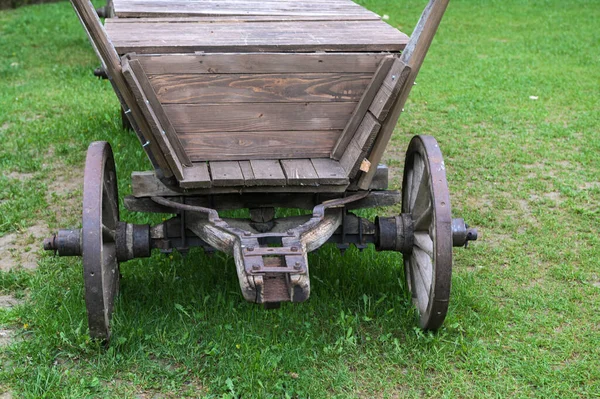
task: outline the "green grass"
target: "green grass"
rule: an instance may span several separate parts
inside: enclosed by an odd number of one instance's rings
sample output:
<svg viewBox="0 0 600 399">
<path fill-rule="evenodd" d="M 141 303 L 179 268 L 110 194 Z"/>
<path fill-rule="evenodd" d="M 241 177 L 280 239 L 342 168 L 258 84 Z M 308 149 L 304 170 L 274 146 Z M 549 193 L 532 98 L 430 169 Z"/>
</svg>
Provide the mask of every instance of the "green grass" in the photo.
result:
<svg viewBox="0 0 600 399">
<path fill-rule="evenodd" d="M 17 271 L 0 274 L 0 293 L 22 296 L 26 301 L 12 310 L 0 310 L 0 327 L 16 329 L 19 340 L 0 350 L 0 389 L 11 389 L 18 398 L 59 397 L 299 397 L 541 397 L 600 397 L 600 67 L 600 3 L 594 0 L 452 0 L 388 151 L 387 161 L 400 177 L 407 142 L 413 134 L 434 134 L 445 156 L 454 213 L 480 229 L 481 239 L 466 250 L 456 250 L 451 303 L 445 325 L 436 334 L 420 332 L 402 284 L 400 256 L 352 250 L 342 256 L 333 248 L 325 247 L 310 257 L 313 294 L 309 302 L 268 312 L 242 300 L 232 260 L 220 254 L 210 258 L 197 251 L 184 258 L 160 256 L 122 264 L 122 293 L 115 312 L 113 345 L 107 351 L 88 339 L 79 260 L 42 256 L 37 272 Z M 129 173 L 150 168 L 134 136 L 121 130 L 117 102 L 109 84 L 90 76 L 98 62 L 68 2 L 0 11 L 0 236 L 18 232 L 41 221 L 54 229 L 79 224 L 80 192 L 55 196 L 47 195 L 60 173 L 82 171 L 87 144 L 95 140 L 109 140 L 115 149 L 121 195 L 129 193 Z M 388 14 L 390 23 L 410 33 L 425 2 L 364 0 L 363 4 L 380 14 Z M 127 222 L 147 222 L 149 217 L 122 212 Z M 381 209 L 380 214 L 392 214 L 399 209 Z M 68 201 L 59 211 L 56 202 Z"/>
</svg>

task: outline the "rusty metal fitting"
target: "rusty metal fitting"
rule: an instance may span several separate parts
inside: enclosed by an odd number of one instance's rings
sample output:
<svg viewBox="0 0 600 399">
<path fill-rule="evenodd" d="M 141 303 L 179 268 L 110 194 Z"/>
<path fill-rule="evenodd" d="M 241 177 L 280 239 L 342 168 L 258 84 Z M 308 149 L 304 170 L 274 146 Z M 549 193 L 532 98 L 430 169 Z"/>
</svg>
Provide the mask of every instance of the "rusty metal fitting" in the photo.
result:
<svg viewBox="0 0 600 399">
<path fill-rule="evenodd" d="M 59 231 L 57 234 L 50 238 L 45 239 L 43 243 L 44 250 L 53 251 L 59 256 L 81 256 L 82 252 L 81 241 L 81 229 L 64 229 Z"/>
<path fill-rule="evenodd" d="M 414 239 L 414 223 L 409 213 L 400 215 L 392 217 L 376 217 L 375 222 L 377 238 L 376 243 L 376 249 L 379 251 L 395 251 L 409 254 L 412 250 Z"/>
<path fill-rule="evenodd" d="M 453 218 L 452 221 L 452 234 L 453 246 L 456 247 L 467 246 L 469 241 L 475 241 L 478 237 L 478 233 L 477 229 L 469 227 L 462 218 Z"/>
<path fill-rule="evenodd" d="M 152 244 L 149 225 L 139 225 L 122 222 L 118 222 L 115 235 L 115 239 L 116 253 L 118 261 L 121 262 L 137 258 L 149 257 L 151 253 Z"/>
</svg>

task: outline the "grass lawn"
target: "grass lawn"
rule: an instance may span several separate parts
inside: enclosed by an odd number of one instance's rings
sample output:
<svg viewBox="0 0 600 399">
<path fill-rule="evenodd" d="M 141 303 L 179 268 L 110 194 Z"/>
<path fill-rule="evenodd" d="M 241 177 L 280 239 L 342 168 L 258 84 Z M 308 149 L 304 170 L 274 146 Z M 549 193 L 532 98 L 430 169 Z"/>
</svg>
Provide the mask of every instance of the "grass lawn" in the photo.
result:
<svg viewBox="0 0 600 399">
<path fill-rule="evenodd" d="M 114 316 L 114 339 L 108 351 L 88 339 L 80 260 L 41 255 L 40 232 L 80 225 L 82 167 L 89 142 L 108 139 L 115 151 L 121 197 L 130 192 L 129 173 L 151 168 L 133 134 L 121 130 L 117 100 L 108 82 L 95 79 L 90 73 L 99 63 L 69 3 L 65 2 L 0 11 L 0 250 L 10 240 L 18 242 L 3 253 L 0 263 L 28 265 L 28 258 L 39 264 L 35 272 L 26 267 L 0 272 L 0 295 L 19 299 L 17 306 L 0 308 L 0 333 L 14 337 L 0 342 L 0 393 L 11 390 L 14 398 L 65 397 L 163 398 L 200 397 L 325 398 L 470 397 L 600 397 L 600 34 L 600 3 L 596 0 L 452 0 L 385 158 L 394 171 L 394 185 L 399 188 L 405 148 L 413 134 L 432 134 L 438 139 L 446 161 L 454 217 L 461 216 L 480 230 L 480 239 L 466 250 L 456 249 L 449 316 L 437 334 L 420 332 L 404 288 L 400 255 L 351 250 L 343 256 L 334 248 L 325 247 L 310 256 L 312 294 L 309 302 L 269 311 L 243 301 L 231 257 L 193 252 L 188 257 L 159 255 L 122 264 L 121 295 Z M 362 0 L 362 4 L 380 14 L 390 15 L 388 22 L 410 33 L 427 1 Z M 161 217 L 129 213 L 122 209 L 122 218 L 135 223 L 158 221 Z M 400 211 L 388 207 L 377 212 L 391 215 Z"/>
</svg>

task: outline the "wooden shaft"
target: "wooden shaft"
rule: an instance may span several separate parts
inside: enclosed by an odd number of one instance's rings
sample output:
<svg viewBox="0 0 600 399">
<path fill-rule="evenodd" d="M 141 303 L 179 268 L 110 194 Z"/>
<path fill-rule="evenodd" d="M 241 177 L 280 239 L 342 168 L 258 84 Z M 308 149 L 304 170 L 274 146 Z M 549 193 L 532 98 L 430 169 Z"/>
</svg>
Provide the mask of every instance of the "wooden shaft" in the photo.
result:
<svg viewBox="0 0 600 399">
<path fill-rule="evenodd" d="M 382 127 L 369 156 L 369 160 L 372 165 L 377 165 L 381 160 L 393 133 L 394 128 L 410 93 L 412 87 L 449 2 L 449 0 L 430 0 L 423 13 L 400 59 L 406 66 L 410 68 L 410 74 L 399 94 L 393 107 Z M 375 174 L 377 168 L 371 168 L 368 172 L 362 175 L 358 183 L 359 189 L 368 189 L 369 185 Z"/>
</svg>

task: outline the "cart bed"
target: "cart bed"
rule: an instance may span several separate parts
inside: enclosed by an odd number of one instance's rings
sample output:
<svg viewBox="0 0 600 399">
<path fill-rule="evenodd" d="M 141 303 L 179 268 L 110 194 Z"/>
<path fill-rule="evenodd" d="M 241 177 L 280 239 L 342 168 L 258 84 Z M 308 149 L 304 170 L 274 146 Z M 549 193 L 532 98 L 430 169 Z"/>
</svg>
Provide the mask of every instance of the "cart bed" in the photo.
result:
<svg viewBox="0 0 600 399">
<path fill-rule="evenodd" d="M 383 21 L 375 14 L 348 0 L 261 1 L 255 0 L 116 0 L 97 39 L 90 31 L 95 46 L 101 49 L 104 40 L 116 54 L 115 70 L 123 75 L 126 91 L 114 82 L 151 159 L 166 177 L 174 176 L 178 185 L 186 189 L 213 189 L 219 187 L 266 187 L 292 187 L 309 191 L 343 192 L 360 173 L 369 171 L 369 163 L 364 163 L 398 95 L 400 76 L 407 77 L 407 66 L 398 62 L 401 50 L 407 45 L 408 37 Z M 106 67 L 111 62 L 99 51 Z"/>
</svg>

